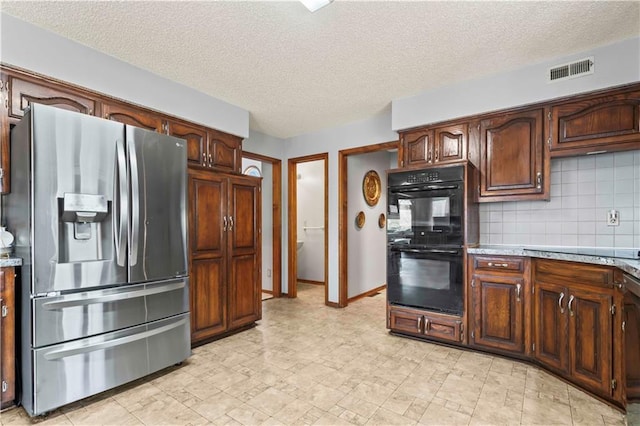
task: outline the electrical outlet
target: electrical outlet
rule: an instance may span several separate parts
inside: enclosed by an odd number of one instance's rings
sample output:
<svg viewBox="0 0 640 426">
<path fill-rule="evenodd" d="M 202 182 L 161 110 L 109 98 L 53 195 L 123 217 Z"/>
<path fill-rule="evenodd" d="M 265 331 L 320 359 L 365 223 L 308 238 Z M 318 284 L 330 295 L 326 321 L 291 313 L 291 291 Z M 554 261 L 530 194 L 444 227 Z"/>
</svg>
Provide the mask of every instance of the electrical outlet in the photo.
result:
<svg viewBox="0 0 640 426">
<path fill-rule="evenodd" d="M 271 277 L 271 269 L 267 269 L 267 277 Z"/>
<path fill-rule="evenodd" d="M 619 213 L 617 210 L 613 209 L 607 212 L 607 225 L 610 226 L 619 226 Z"/>
</svg>

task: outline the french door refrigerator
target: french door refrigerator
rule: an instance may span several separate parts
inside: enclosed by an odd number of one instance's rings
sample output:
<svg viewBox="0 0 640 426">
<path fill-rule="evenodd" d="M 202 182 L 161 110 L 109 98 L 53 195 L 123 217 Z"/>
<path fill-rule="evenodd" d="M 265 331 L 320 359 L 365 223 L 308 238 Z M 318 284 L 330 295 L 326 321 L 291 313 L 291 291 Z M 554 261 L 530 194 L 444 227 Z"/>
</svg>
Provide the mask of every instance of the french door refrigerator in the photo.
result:
<svg viewBox="0 0 640 426">
<path fill-rule="evenodd" d="M 16 234 L 16 254 L 22 257 L 20 363 L 22 404 L 30 415 L 40 415 L 68 403 L 125 383 L 182 361 L 190 355 L 190 331 L 187 260 L 186 185 L 186 148 L 184 140 L 94 117 L 34 103 L 11 133 L 12 191 L 4 200 L 8 228 Z"/>
</svg>

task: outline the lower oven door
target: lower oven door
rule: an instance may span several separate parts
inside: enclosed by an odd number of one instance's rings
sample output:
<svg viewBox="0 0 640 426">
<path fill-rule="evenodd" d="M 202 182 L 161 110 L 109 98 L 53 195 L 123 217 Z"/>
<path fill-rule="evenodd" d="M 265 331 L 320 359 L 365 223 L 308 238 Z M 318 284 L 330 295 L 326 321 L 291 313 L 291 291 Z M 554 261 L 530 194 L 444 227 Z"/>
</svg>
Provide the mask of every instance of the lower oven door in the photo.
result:
<svg viewBox="0 0 640 426">
<path fill-rule="evenodd" d="M 387 267 L 388 301 L 392 304 L 421 308 L 438 312 L 461 315 L 463 311 L 463 253 L 461 248 L 445 249 L 420 249 L 388 246 Z"/>
</svg>

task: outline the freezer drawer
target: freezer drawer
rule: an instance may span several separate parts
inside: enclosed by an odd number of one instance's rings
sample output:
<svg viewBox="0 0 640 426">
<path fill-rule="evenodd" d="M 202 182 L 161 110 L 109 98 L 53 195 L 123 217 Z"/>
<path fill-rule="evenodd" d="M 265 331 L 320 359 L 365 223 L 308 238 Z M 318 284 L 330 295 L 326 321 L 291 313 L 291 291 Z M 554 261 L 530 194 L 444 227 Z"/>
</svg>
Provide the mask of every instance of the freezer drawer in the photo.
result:
<svg viewBox="0 0 640 426">
<path fill-rule="evenodd" d="M 31 345 L 35 348 L 105 333 L 188 312 L 189 308 L 188 277 L 154 283 L 126 286 L 55 297 L 33 298 L 34 328 L 34 340 Z"/>
<path fill-rule="evenodd" d="M 23 395 L 23 405 L 30 415 L 38 415 L 69 403 L 123 384 L 184 360 L 190 355 L 190 325 L 189 314 L 183 314 L 178 316 L 119 331 L 33 351 L 35 395 Z"/>
</svg>

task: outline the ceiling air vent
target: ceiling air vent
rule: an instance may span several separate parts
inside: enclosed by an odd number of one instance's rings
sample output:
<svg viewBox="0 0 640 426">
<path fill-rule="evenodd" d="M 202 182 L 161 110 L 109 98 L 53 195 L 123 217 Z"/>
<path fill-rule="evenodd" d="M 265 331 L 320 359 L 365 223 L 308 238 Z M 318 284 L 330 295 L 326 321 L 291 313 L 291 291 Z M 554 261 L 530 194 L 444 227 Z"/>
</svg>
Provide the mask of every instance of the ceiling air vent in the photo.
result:
<svg viewBox="0 0 640 426">
<path fill-rule="evenodd" d="M 560 65 L 550 68 L 548 74 L 549 83 L 550 82 L 574 78 L 595 73 L 594 72 L 594 57 L 589 57 L 584 59 L 565 64 Z"/>
</svg>

